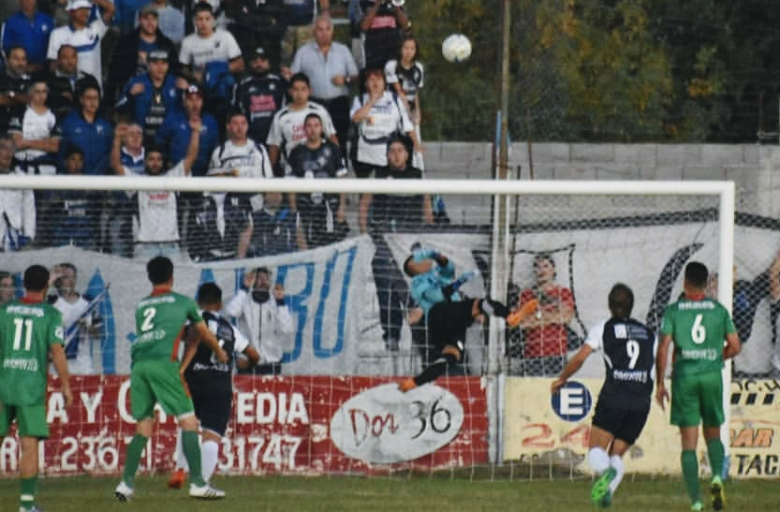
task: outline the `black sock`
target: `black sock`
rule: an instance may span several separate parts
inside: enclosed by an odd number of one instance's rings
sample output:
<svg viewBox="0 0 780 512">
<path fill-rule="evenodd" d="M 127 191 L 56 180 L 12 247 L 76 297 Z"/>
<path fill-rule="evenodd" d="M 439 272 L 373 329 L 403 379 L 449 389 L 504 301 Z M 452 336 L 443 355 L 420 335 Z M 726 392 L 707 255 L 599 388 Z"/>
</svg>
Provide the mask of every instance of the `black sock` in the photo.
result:
<svg viewBox="0 0 780 512">
<path fill-rule="evenodd" d="M 424 370 L 421 374 L 414 378 L 415 383 L 419 386 L 435 380 L 446 372 L 448 366 L 457 362 L 458 358 L 452 354 L 448 353 L 442 355 Z"/>
<path fill-rule="evenodd" d="M 489 298 L 485 298 L 479 301 L 479 310 L 485 314 L 489 316 L 495 316 L 505 318 L 509 315 L 510 311 L 503 303 L 493 300 Z"/>
</svg>

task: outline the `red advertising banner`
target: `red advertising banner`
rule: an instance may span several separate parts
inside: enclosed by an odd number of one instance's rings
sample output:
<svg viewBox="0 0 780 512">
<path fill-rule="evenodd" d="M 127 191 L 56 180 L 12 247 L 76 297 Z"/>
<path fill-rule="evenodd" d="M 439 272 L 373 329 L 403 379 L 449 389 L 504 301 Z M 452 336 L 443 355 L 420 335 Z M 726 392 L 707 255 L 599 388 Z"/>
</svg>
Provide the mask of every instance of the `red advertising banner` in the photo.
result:
<svg viewBox="0 0 780 512">
<path fill-rule="evenodd" d="M 221 448 L 218 472 L 235 474 L 299 473 L 314 474 L 334 472 L 371 473 L 407 468 L 422 469 L 440 469 L 488 463 L 486 395 L 478 377 L 443 378 L 435 385 L 426 385 L 402 395 L 387 378 L 306 376 L 288 377 L 262 377 L 240 376 L 235 378 L 232 418 Z M 41 472 L 47 475 L 117 474 L 123 465 L 125 448 L 135 432 L 129 405 L 129 379 L 125 376 L 89 377 L 73 377 L 74 403 L 66 408 L 60 392 L 51 392 L 48 398 L 47 419 L 50 426 L 50 438 L 40 445 Z M 165 471 L 173 468 L 176 433 L 176 421 L 158 409 L 158 426 L 143 455 L 140 472 Z M 18 469 L 19 444 L 16 436 L 8 436 L 0 446 L 0 477 L 13 477 Z M 50 390 L 60 389 L 50 383 Z"/>
</svg>

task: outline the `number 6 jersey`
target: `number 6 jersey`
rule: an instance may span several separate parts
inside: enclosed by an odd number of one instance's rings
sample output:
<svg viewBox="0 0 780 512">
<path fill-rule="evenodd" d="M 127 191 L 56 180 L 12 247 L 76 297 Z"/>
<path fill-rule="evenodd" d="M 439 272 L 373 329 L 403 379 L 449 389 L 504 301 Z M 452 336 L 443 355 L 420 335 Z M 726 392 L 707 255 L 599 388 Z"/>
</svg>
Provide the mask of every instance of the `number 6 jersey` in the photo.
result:
<svg viewBox="0 0 780 512">
<path fill-rule="evenodd" d="M 656 338 L 652 331 L 639 321 L 632 319 L 611 318 L 599 324 L 590 330 L 585 343 L 595 351 L 602 350 L 606 369 L 606 377 L 600 393 L 599 400 L 605 399 L 611 407 L 629 409 L 645 409 L 650 407 L 653 385 L 656 348 Z"/>
</svg>

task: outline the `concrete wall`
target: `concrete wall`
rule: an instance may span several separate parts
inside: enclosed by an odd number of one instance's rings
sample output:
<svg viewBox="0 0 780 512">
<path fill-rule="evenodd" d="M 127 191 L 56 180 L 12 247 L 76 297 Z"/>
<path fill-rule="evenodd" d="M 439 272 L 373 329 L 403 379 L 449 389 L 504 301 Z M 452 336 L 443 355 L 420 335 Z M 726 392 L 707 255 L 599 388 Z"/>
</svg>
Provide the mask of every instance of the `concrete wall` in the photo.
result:
<svg viewBox="0 0 780 512">
<path fill-rule="evenodd" d="M 780 188 L 780 149 L 776 146 L 741 145 L 599 144 L 536 143 L 531 147 L 534 179 L 555 180 L 725 180 L 735 181 L 738 192 L 738 210 L 780 218 L 780 200 L 775 192 Z M 491 145 L 486 143 L 468 143 L 444 142 L 440 143 L 426 143 L 425 162 L 427 177 L 431 179 L 450 179 L 489 178 L 491 174 Z M 489 198 L 461 198 L 447 201 L 450 214 L 456 222 L 463 218 L 472 218 L 473 209 L 482 209 L 489 202 Z M 530 178 L 529 148 L 525 142 L 512 144 L 510 158 L 510 175 L 517 176 L 519 164 L 521 179 Z"/>
</svg>

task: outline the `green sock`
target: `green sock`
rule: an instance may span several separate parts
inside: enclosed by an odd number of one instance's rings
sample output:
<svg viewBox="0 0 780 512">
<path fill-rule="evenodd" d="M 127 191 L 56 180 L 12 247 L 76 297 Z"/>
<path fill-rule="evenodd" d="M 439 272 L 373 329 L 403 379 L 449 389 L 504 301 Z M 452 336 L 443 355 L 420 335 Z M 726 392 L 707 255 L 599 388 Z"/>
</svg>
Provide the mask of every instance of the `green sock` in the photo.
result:
<svg viewBox="0 0 780 512">
<path fill-rule="evenodd" d="M 185 431 L 182 431 L 182 446 L 190 471 L 190 481 L 196 485 L 201 486 L 205 485 L 202 475 L 201 462 L 201 453 L 198 435 L 195 431 Z"/>
<path fill-rule="evenodd" d="M 717 477 L 719 478 L 723 469 L 724 458 L 725 456 L 723 442 L 718 438 L 714 438 L 712 439 L 707 439 L 706 444 L 712 472 L 713 478 Z"/>
<path fill-rule="evenodd" d="M 698 465 L 696 453 L 694 450 L 683 450 L 681 456 L 681 463 L 684 480 L 691 503 L 695 503 L 701 500 Z"/>
<path fill-rule="evenodd" d="M 21 478 L 21 488 L 20 505 L 23 509 L 28 510 L 32 508 L 34 504 L 37 487 L 38 476 L 37 475 L 27 478 Z"/>
<path fill-rule="evenodd" d="M 143 450 L 147 444 L 148 438 L 136 433 L 127 448 L 126 453 L 125 467 L 123 474 L 123 480 L 125 484 L 132 488 L 134 487 L 134 479 L 139 465 Z"/>
</svg>

